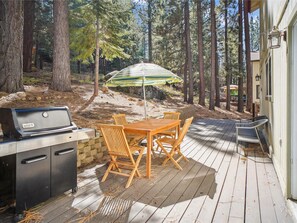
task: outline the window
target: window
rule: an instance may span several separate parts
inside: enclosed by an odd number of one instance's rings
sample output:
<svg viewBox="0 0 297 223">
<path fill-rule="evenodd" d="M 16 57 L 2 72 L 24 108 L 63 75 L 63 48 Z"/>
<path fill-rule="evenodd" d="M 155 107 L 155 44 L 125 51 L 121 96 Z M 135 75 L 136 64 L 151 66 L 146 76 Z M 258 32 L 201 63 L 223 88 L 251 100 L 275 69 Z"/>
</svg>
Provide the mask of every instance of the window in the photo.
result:
<svg viewBox="0 0 297 223">
<path fill-rule="evenodd" d="M 260 99 L 260 85 L 256 85 L 256 99 Z"/>
<path fill-rule="evenodd" d="M 272 94 L 272 77 L 271 60 L 271 56 L 269 56 L 266 62 L 266 96 L 267 98 L 271 98 Z"/>
</svg>

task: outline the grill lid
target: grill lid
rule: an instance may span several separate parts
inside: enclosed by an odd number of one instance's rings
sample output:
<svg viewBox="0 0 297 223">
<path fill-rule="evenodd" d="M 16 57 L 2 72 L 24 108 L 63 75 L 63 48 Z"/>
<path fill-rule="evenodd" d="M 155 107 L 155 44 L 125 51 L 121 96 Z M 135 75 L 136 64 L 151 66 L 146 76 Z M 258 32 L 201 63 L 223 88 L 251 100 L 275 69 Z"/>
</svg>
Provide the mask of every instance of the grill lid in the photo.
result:
<svg viewBox="0 0 297 223">
<path fill-rule="evenodd" d="M 35 108 L 28 108 L 24 109 L 12 108 L 0 108 L 0 121 L 2 128 L 3 134 L 5 137 L 17 139 L 49 134 L 60 133 L 70 131 L 78 128 L 72 121 L 70 113 L 68 107 L 57 107 Z"/>
</svg>

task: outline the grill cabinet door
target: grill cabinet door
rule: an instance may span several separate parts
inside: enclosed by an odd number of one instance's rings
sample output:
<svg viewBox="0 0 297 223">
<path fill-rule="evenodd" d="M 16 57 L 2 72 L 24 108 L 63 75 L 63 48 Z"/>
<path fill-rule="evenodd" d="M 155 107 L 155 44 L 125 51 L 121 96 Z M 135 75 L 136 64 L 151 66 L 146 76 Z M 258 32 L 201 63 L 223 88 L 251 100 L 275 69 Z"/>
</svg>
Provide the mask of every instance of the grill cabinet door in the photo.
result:
<svg viewBox="0 0 297 223">
<path fill-rule="evenodd" d="M 39 149 L 30 151 L 17 154 L 16 173 L 16 211 L 19 212 L 25 210 L 50 198 L 50 147 L 46 147 Z"/>
<path fill-rule="evenodd" d="M 76 142 L 72 142 L 53 146 L 51 148 L 51 196 L 59 195 L 70 189 L 76 189 L 77 185 L 77 149 Z"/>
</svg>

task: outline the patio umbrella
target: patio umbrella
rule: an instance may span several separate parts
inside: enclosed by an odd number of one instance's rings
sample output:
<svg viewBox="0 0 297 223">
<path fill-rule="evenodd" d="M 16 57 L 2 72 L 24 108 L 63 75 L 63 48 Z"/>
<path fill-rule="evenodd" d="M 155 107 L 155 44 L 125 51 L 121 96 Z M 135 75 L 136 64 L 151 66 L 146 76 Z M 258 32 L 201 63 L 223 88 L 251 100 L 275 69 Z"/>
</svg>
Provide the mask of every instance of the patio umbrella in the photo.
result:
<svg viewBox="0 0 297 223">
<path fill-rule="evenodd" d="M 111 87 L 117 87 L 142 86 L 143 90 L 144 99 L 144 103 L 145 119 L 147 115 L 146 108 L 146 103 L 145 86 L 156 85 L 165 85 L 166 83 L 170 84 L 182 82 L 182 79 L 168 70 L 158 65 L 151 63 L 142 63 L 144 62 L 129 66 L 121 70 L 113 76 L 106 82 L 106 86 Z"/>
</svg>

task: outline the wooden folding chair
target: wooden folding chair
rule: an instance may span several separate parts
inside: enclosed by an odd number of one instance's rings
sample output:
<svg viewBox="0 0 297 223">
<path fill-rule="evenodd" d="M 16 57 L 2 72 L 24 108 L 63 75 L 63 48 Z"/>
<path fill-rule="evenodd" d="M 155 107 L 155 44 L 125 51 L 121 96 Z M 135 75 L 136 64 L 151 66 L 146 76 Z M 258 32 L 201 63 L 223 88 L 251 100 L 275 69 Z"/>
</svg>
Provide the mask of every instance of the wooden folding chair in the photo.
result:
<svg viewBox="0 0 297 223">
<path fill-rule="evenodd" d="M 120 125 L 109 125 L 101 124 L 99 127 L 102 133 L 107 146 L 108 151 L 111 158 L 111 161 L 101 181 L 104 182 L 109 174 L 110 173 L 116 174 L 129 177 L 125 188 L 128 188 L 130 185 L 134 176 L 140 176 L 138 169 L 139 164 L 144 151 L 144 147 L 136 146 L 129 146 L 124 132 L 124 127 Z M 138 159 L 135 161 L 132 155 L 134 151 L 139 151 Z M 123 169 L 131 170 L 130 174 L 122 172 L 122 168 Z"/>
<path fill-rule="evenodd" d="M 130 135 L 127 135 L 128 144 L 131 146 L 135 145 L 139 145 L 141 142 L 145 137 L 142 136 L 129 134 Z M 111 117 L 114 119 L 116 125 L 127 125 L 128 123 L 126 117 L 126 115 L 124 114 L 116 114 Z"/>
<path fill-rule="evenodd" d="M 180 112 L 164 112 L 164 116 L 163 117 L 164 119 L 168 119 L 179 120 L 180 114 Z M 176 129 L 174 128 L 160 133 L 157 135 L 161 137 L 163 136 L 167 136 L 173 138 L 177 137 L 176 136 Z"/>
<path fill-rule="evenodd" d="M 124 125 L 128 124 L 126 117 L 126 115 L 124 114 L 116 114 L 111 117 L 114 119 L 116 125 Z"/>
<path fill-rule="evenodd" d="M 164 114 L 163 118 L 165 119 L 169 119 L 178 120 L 180 116 L 180 112 L 166 112 L 162 113 Z"/>
<path fill-rule="evenodd" d="M 173 163 L 178 169 L 182 170 L 181 166 L 178 163 L 181 159 L 185 159 L 183 160 L 188 161 L 188 159 L 184 156 L 180 150 L 180 146 L 192 122 L 193 118 L 193 117 L 186 119 L 183 127 L 180 134 L 177 139 L 174 138 L 164 137 L 156 140 L 156 142 L 161 149 L 166 155 L 167 156 L 162 165 L 164 165 L 169 161 L 167 160 L 171 160 Z M 171 147 L 171 151 L 169 153 L 166 149 L 165 146 L 167 147 Z M 173 157 L 177 154 L 178 155 L 177 159 L 176 159 Z"/>
</svg>

